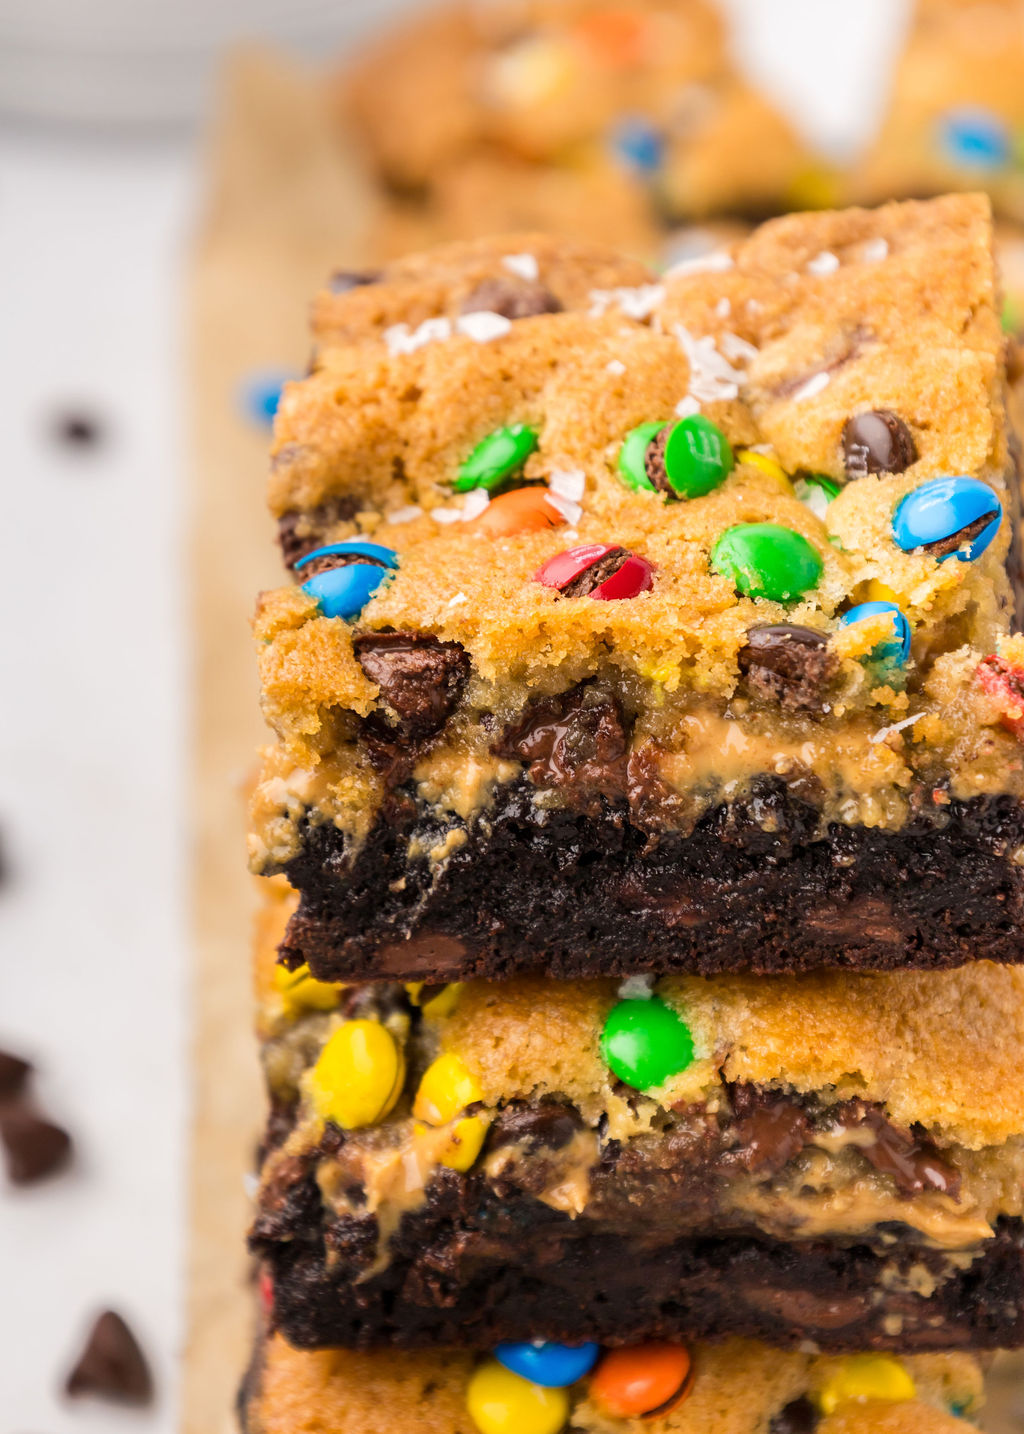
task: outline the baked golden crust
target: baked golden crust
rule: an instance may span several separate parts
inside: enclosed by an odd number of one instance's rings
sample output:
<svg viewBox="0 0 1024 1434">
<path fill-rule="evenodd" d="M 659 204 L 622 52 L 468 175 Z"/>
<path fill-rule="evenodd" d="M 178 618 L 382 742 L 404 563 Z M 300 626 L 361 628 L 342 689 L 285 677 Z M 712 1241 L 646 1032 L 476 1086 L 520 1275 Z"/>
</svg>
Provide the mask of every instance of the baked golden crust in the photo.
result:
<svg viewBox="0 0 1024 1434">
<path fill-rule="evenodd" d="M 469 1353 L 446 1351 L 415 1353 L 292 1350 L 280 1336 L 272 1336 L 263 1348 L 257 1387 L 247 1402 L 247 1434 L 478 1434 L 465 1406 L 465 1388 L 475 1360 Z M 588 1434 L 764 1434 L 772 1417 L 800 1396 L 814 1395 L 841 1365 L 842 1360 L 771 1350 L 748 1341 L 730 1340 L 716 1346 L 700 1345 L 693 1352 L 695 1375 L 690 1396 L 672 1412 L 656 1420 L 614 1419 L 600 1413 L 578 1386 L 573 1392 L 572 1426 Z M 981 1404 L 983 1385 L 981 1367 L 969 1354 L 910 1356 L 902 1362 L 914 1381 L 918 1397 L 902 1404 L 847 1404 L 822 1419 L 816 1434 L 954 1434 L 964 1426 L 949 1412 L 954 1406 L 971 1415 Z"/>
</svg>

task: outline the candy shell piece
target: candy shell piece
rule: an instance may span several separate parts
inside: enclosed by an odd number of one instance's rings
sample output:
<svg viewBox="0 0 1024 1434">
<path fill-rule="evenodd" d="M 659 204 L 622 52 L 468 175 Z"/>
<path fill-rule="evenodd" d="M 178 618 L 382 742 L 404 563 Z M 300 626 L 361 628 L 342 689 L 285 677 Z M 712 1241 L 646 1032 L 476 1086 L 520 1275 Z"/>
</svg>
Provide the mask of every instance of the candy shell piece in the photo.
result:
<svg viewBox="0 0 1024 1434">
<path fill-rule="evenodd" d="M 454 492 L 463 492 L 482 487 L 489 493 L 495 493 L 505 481 L 520 470 L 538 443 L 538 432 L 522 423 L 498 428 L 481 440 L 462 464 L 453 485 Z"/>
<path fill-rule="evenodd" d="M 688 1395 L 692 1382 L 692 1362 L 688 1351 L 684 1346 L 665 1343 L 652 1343 L 647 1345 L 614 1349 L 605 1354 L 594 1374 L 590 1386 L 591 1397 L 606 1413 L 623 1418 L 651 1418 L 664 1415 Z"/>
<path fill-rule="evenodd" d="M 823 571 L 822 559 L 808 540 L 794 530 L 773 523 L 737 524 L 720 536 L 712 548 L 711 563 L 713 570 L 731 581 L 742 595 L 792 604 L 817 584 Z"/>
<path fill-rule="evenodd" d="M 446 1052 L 435 1059 L 424 1073 L 414 1100 L 413 1113 L 415 1117 L 435 1126 L 446 1125 L 470 1105 L 482 1099 L 482 1091 L 477 1081 L 460 1057 L 452 1052 Z"/>
<path fill-rule="evenodd" d="M 840 625 L 847 626 L 882 613 L 890 613 L 893 618 L 893 640 L 880 642 L 871 650 L 872 661 L 904 664 L 909 657 L 911 646 L 911 630 L 909 620 L 896 604 L 888 601 L 872 601 L 858 604 L 840 617 Z"/>
<path fill-rule="evenodd" d="M 665 447 L 664 462 L 668 484 L 677 497 L 691 499 L 706 495 L 721 484 L 734 466 L 732 449 L 721 429 L 702 414 L 693 414 L 674 424 L 669 433 Z"/>
<path fill-rule="evenodd" d="M 588 1374 L 596 1362 L 600 1351 L 598 1344 L 591 1342 L 575 1346 L 539 1341 L 526 1343 L 505 1343 L 496 1347 L 494 1354 L 499 1363 L 521 1377 L 546 1388 L 561 1388 L 570 1386 Z"/>
<path fill-rule="evenodd" d="M 548 490 L 538 485 L 511 490 L 494 498 L 479 516 L 467 524 L 467 531 L 480 532 L 494 539 L 514 536 L 521 533 L 560 526 L 566 522 L 564 515 L 552 502 Z"/>
<path fill-rule="evenodd" d="M 316 1114 L 348 1131 L 375 1125 L 389 1113 L 396 1103 L 405 1079 L 404 1053 L 390 1032 L 379 1021 L 353 1020 L 344 1023 L 333 1033 L 323 1048 L 310 1076 L 310 1090 Z"/>
<path fill-rule="evenodd" d="M 796 497 L 818 517 L 820 521 L 825 522 L 829 505 L 838 496 L 841 486 L 831 479 L 819 474 L 803 474 L 793 482 Z"/>
<path fill-rule="evenodd" d="M 480 1434 L 559 1434 L 568 1419 L 570 1407 L 568 1395 L 564 1389 L 547 1388 L 524 1379 L 494 1360 L 489 1360 L 478 1367 L 470 1378 L 466 1393 L 467 1409 Z"/>
<path fill-rule="evenodd" d="M 694 1059 L 694 1040 L 686 1023 L 658 997 L 648 999 L 629 999 L 621 1001 L 610 1010 L 605 1022 L 600 1041 L 602 1057 L 615 1075 L 629 1085 L 642 1091 L 655 1089 L 688 1067 Z"/>
<path fill-rule="evenodd" d="M 976 678 L 980 687 L 993 702 L 998 710 L 1001 724 L 1019 740 L 1024 740 L 1024 668 L 1010 663 L 998 655 L 991 655 L 982 659 L 976 670 Z"/>
<path fill-rule="evenodd" d="M 375 565 L 355 563 L 316 574 L 301 585 L 303 591 L 316 601 L 324 617 L 351 620 L 358 616 L 372 597 L 388 578 L 388 570 Z"/>
<path fill-rule="evenodd" d="M 308 965 L 304 964 L 293 971 L 282 965 L 276 965 L 274 972 L 274 983 L 281 996 L 286 1015 L 293 1017 L 303 1010 L 332 1010 L 336 1008 L 340 1000 L 343 987 L 339 984 L 321 982 L 312 977 Z"/>
<path fill-rule="evenodd" d="M 897 546 L 906 553 L 922 549 L 941 562 L 953 557 L 962 562 L 974 561 L 984 553 L 996 535 L 1002 518 L 1002 506 L 995 492 L 987 483 L 965 476 L 932 479 L 905 495 L 897 507 L 892 520 L 892 533 Z"/>
<path fill-rule="evenodd" d="M 1008 128 L 998 115 L 981 106 L 960 106 L 945 113 L 939 120 L 939 139 L 946 157 L 955 165 L 979 171 L 993 171 L 1004 167 L 1010 162 L 1012 155 L 1012 140 Z"/>
<path fill-rule="evenodd" d="M 658 491 L 647 475 L 645 467 L 646 452 L 653 438 L 667 425 L 659 421 L 640 424 L 628 433 L 620 449 L 618 457 L 618 468 L 620 476 L 625 485 L 635 491 Z"/>
<path fill-rule="evenodd" d="M 815 1401 L 823 1414 L 832 1414 L 844 1403 L 864 1403 L 869 1401 L 906 1402 L 915 1398 L 916 1392 L 914 1381 L 902 1363 L 892 1356 L 881 1354 L 862 1354 L 848 1357 L 816 1392 Z"/>
</svg>

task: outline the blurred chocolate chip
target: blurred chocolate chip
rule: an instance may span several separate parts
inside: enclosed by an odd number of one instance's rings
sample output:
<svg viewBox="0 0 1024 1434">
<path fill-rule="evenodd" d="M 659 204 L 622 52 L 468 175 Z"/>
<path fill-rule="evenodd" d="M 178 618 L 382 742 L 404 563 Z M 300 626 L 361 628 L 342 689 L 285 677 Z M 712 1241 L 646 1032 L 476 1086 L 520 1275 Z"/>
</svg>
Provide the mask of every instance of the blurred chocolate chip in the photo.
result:
<svg viewBox="0 0 1024 1434">
<path fill-rule="evenodd" d="M 104 437 L 103 425 L 95 416 L 83 411 L 68 410 L 55 416 L 53 424 L 54 439 L 65 445 L 80 448 L 97 447 Z"/>
<path fill-rule="evenodd" d="M 0 1099 L 8 1099 L 17 1094 L 23 1087 L 32 1068 L 29 1062 L 8 1052 L 0 1050 Z"/>
<path fill-rule="evenodd" d="M 382 277 L 381 271 L 337 270 L 330 275 L 327 281 L 327 287 L 330 292 L 337 294 L 348 292 L 355 288 L 368 286 L 378 283 Z"/>
<path fill-rule="evenodd" d="M 888 410 L 875 410 L 858 414 L 846 421 L 842 433 L 842 442 L 846 474 L 850 478 L 879 473 L 897 474 L 904 471 L 916 461 L 918 456 L 914 440 L 906 424 L 898 415 Z"/>
<path fill-rule="evenodd" d="M 578 597 L 588 595 L 618 571 L 630 556 L 629 551 L 616 546 L 559 590 L 561 597 Z"/>
<path fill-rule="evenodd" d="M 575 1108 L 551 1101 L 541 1101 L 534 1105 L 511 1105 L 502 1110 L 495 1121 L 489 1141 L 489 1148 L 493 1149 L 510 1144 L 520 1145 L 525 1154 L 534 1154 L 542 1150 L 556 1150 L 564 1148 L 583 1127 L 582 1119 Z"/>
<path fill-rule="evenodd" d="M 536 282 L 509 276 L 485 278 L 463 299 L 459 309 L 462 314 L 484 311 L 498 313 L 511 321 L 538 315 L 562 312 L 562 304 L 546 287 Z"/>
<path fill-rule="evenodd" d="M 71 1137 L 62 1128 L 44 1119 L 21 1105 L 0 1112 L 0 1140 L 3 1146 L 8 1176 L 13 1184 L 20 1185 L 33 1183 L 58 1172 L 68 1162 L 72 1147 Z"/>
<path fill-rule="evenodd" d="M 820 1416 L 815 1407 L 806 1396 L 801 1396 L 788 1404 L 773 1418 L 769 1427 L 769 1434 L 814 1434 L 820 1422 Z"/>
<path fill-rule="evenodd" d="M 98 1317 L 82 1353 L 67 1379 L 65 1386 L 66 1393 L 73 1397 L 91 1394 L 112 1402 L 142 1406 L 151 1403 L 153 1396 L 153 1383 L 148 1364 L 132 1332 L 122 1318 L 113 1311 L 106 1311 Z"/>
<path fill-rule="evenodd" d="M 669 484 L 665 464 L 665 452 L 668 440 L 675 425 L 668 422 L 654 436 L 646 449 L 644 466 L 646 475 L 649 480 L 658 491 L 675 495 Z"/>
<path fill-rule="evenodd" d="M 402 632 L 363 634 L 354 639 L 355 656 L 367 678 L 379 687 L 386 709 L 380 716 L 388 727 L 409 737 L 424 738 L 440 730 L 456 704 L 469 675 L 470 662 L 463 648 L 457 642 L 442 643 L 430 633 Z"/>
<path fill-rule="evenodd" d="M 792 624 L 772 624 L 748 629 L 746 645 L 737 653 L 740 670 L 746 675 L 749 687 L 761 699 L 778 703 L 787 710 L 821 709 L 823 690 L 838 668 L 838 660 L 829 643 L 828 635 L 816 629 Z"/>
</svg>

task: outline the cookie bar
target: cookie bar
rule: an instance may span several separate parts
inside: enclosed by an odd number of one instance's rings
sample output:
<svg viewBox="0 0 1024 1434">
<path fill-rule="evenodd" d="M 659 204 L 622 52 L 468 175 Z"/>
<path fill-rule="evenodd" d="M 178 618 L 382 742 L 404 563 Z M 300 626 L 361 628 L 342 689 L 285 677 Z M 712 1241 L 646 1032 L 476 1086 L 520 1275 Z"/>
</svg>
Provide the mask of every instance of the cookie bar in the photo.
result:
<svg viewBox="0 0 1024 1434">
<path fill-rule="evenodd" d="M 1020 0 L 918 0 L 910 35 L 894 76 L 889 108 L 877 138 L 849 179 L 853 196 L 863 202 L 964 190 L 986 190 L 998 211 L 1008 219 L 1024 220 L 1024 151 L 1020 142 L 1024 124 L 1024 3 Z"/>
<path fill-rule="evenodd" d="M 979 962 L 955 972 L 611 981 L 332 986 L 275 964 L 274 951 L 295 899 L 283 890 L 263 919 L 257 972 L 263 1057 L 272 1106 L 251 1241 L 270 1278 L 275 1324 L 297 1347 L 465 1344 L 476 1349 L 537 1336 L 571 1342 L 742 1336 L 837 1351 L 989 1348 L 1024 1343 L 1024 1103 L 1018 1072 L 1024 1043 L 1024 971 Z"/>
<path fill-rule="evenodd" d="M 937 967 L 1023 955 L 1022 642 L 1010 634 L 1018 557 L 1011 539 L 1017 494 L 1004 400 L 1005 368 L 987 201 L 971 196 L 774 220 L 728 250 L 684 264 L 658 284 L 634 264 L 586 247 L 521 236 L 438 250 L 317 300 L 315 371 L 286 390 L 278 416 L 270 497 L 296 584 L 262 595 L 256 622 L 264 713 L 274 732 L 252 805 L 251 862 L 258 873 L 284 872 L 303 895 L 282 955 L 323 979 L 497 977 L 539 969 L 560 977 L 680 970 Z"/>
<path fill-rule="evenodd" d="M 718 1345 L 696 1344 L 692 1349 L 650 1346 L 619 1350 L 602 1360 L 596 1351 L 571 1351 L 592 1369 L 569 1385 L 537 1386 L 491 1358 L 478 1359 L 461 1349 L 415 1353 L 294 1350 L 278 1334 L 261 1337 L 239 1401 L 242 1434 L 480 1434 L 481 1429 L 516 1429 L 521 1434 L 570 1431 L 574 1434 L 855 1434 L 961 1434 L 983 1404 L 983 1373 L 977 1358 L 968 1354 L 910 1356 L 902 1360 L 876 1355 L 840 1359 L 775 1350 L 733 1339 Z M 667 1408 L 652 1416 L 637 1409 L 667 1393 Z"/>
<path fill-rule="evenodd" d="M 765 216 L 793 203 L 818 171 L 784 118 L 734 67 L 718 12 L 703 0 L 531 0 L 488 4 L 458 3 L 427 7 L 371 47 L 336 83 L 340 117 L 368 160 L 389 211 L 421 217 L 441 239 L 468 238 L 506 228 L 537 228 L 578 237 L 596 238 L 653 256 L 663 227 L 687 219 L 725 213 Z"/>
</svg>

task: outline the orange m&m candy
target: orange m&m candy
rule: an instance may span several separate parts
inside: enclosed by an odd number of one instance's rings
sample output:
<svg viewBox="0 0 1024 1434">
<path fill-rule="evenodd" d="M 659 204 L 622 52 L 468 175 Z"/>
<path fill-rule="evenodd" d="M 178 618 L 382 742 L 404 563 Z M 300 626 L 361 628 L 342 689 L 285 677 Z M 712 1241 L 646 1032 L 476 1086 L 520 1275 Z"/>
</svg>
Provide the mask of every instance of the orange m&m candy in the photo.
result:
<svg viewBox="0 0 1024 1434">
<path fill-rule="evenodd" d="M 491 538 L 509 537 L 524 532 L 540 530 L 561 525 L 567 520 L 553 502 L 547 489 L 538 485 L 512 490 L 493 499 L 479 516 L 466 526 L 471 530 L 484 533 Z"/>
<path fill-rule="evenodd" d="M 590 1394 L 606 1413 L 614 1416 L 651 1418 L 663 1415 L 684 1399 L 689 1392 L 691 1381 L 691 1359 L 686 1347 L 665 1343 L 654 1343 L 641 1346 L 613 1349 L 605 1355 L 595 1370 L 590 1386 Z"/>
</svg>

